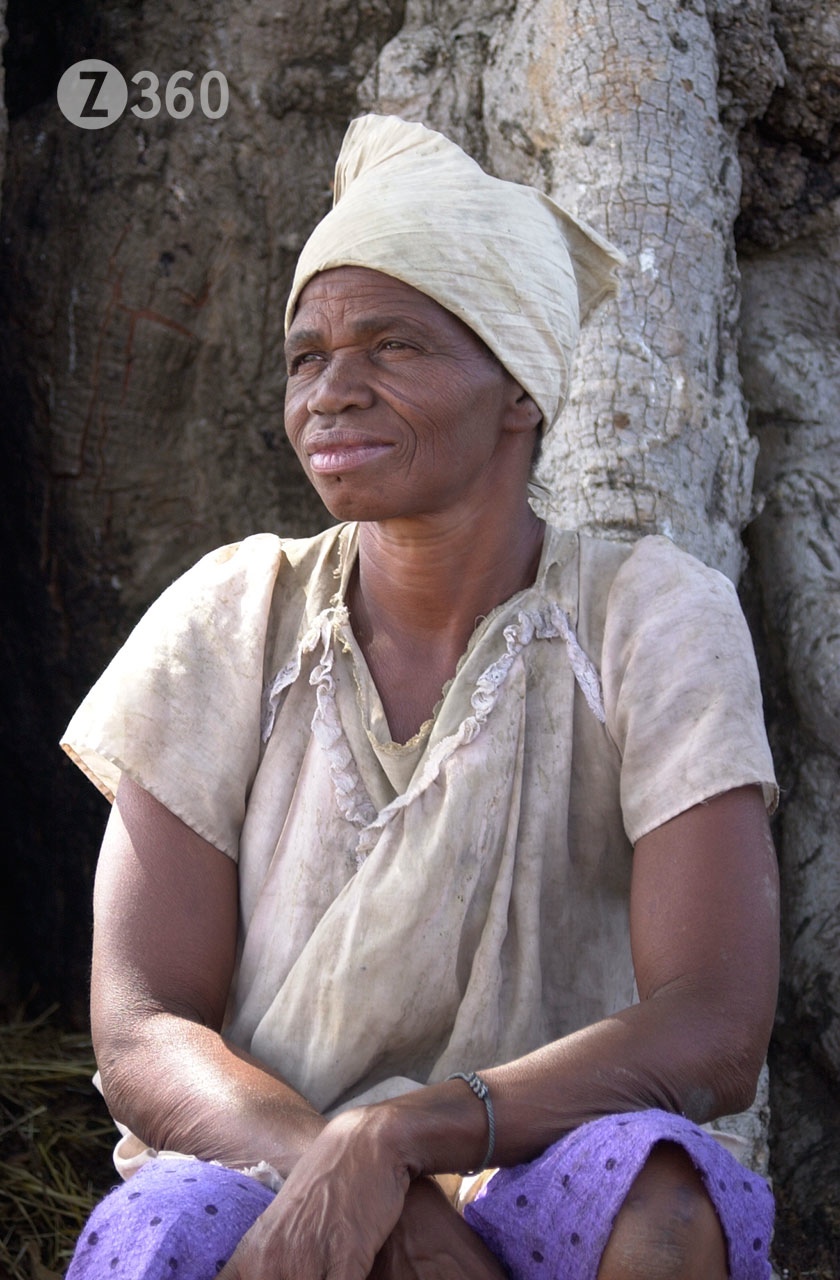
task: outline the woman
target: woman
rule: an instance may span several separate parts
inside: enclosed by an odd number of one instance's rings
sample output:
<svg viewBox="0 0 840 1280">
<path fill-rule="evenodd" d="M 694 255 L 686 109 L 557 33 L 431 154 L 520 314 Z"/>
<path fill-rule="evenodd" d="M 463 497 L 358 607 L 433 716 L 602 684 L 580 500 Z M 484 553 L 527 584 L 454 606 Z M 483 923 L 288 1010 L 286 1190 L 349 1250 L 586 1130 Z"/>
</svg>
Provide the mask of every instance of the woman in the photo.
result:
<svg viewBox="0 0 840 1280">
<path fill-rule="evenodd" d="M 80 1240 L 69 1276 L 378 1277 L 767 1277 L 771 1193 L 698 1125 L 749 1105 L 772 1026 L 777 976 L 777 889 L 766 811 L 776 798 L 751 644 L 730 583 L 658 537 L 623 546 L 546 528 L 526 498 L 538 441 L 560 416 L 580 319 L 609 292 L 618 254 L 536 191 L 492 179 L 443 136 L 392 118 L 365 117 L 351 124 L 336 171 L 336 204 L 302 252 L 287 311 L 287 432 L 307 474 L 339 525 L 306 542 L 259 535 L 205 558 L 157 601 L 73 719 L 64 746 L 116 801 L 97 870 L 92 1005 L 94 1038 L 105 1097 L 124 1134 L 115 1158 L 127 1182 L 100 1206 Z M 499 1169 L 476 1180 L 446 1176 Z"/>
</svg>

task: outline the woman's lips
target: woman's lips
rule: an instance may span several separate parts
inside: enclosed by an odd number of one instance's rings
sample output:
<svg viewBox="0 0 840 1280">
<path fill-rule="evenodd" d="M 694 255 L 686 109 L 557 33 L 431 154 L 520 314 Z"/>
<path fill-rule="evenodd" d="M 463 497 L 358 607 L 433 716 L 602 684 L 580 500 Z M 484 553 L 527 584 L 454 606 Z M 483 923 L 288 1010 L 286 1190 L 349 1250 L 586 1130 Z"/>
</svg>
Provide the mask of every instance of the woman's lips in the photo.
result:
<svg viewBox="0 0 840 1280">
<path fill-rule="evenodd" d="M 322 475 L 352 470 L 363 466 L 388 452 L 393 446 L 388 443 L 382 443 L 369 440 L 340 440 L 328 441 L 324 440 L 308 445 L 307 451 L 310 468 L 314 472 Z"/>
</svg>

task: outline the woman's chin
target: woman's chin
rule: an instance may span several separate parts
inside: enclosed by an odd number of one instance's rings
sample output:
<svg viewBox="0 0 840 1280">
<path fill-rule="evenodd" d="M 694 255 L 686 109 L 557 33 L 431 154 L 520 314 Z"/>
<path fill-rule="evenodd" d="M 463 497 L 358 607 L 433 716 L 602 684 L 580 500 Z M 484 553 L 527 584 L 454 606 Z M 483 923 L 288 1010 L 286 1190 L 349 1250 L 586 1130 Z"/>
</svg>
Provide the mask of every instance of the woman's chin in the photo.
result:
<svg viewBox="0 0 840 1280">
<path fill-rule="evenodd" d="M 409 509 L 410 504 L 401 502 L 390 492 L 373 490 L 367 486 L 363 487 L 339 476 L 333 476 L 326 480 L 320 477 L 314 486 L 322 502 L 332 517 L 336 520 L 370 522 L 405 517 L 416 514 Z"/>
<path fill-rule="evenodd" d="M 318 492 L 323 504 L 331 516 L 338 521 L 374 522 L 394 517 L 400 513 L 394 511 L 391 505 L 369 498 L 367 499 L 331 488 L 330 493 Z"/>
</svg>

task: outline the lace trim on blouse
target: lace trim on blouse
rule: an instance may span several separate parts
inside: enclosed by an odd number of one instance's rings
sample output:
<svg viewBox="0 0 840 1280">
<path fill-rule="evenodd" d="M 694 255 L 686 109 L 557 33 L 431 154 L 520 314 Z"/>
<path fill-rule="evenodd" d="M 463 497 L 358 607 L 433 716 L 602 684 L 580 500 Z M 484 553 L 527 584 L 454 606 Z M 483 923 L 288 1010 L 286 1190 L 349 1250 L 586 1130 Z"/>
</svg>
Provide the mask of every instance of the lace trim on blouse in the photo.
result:
<svg viewBox="0 0 840 1280">
<path fill-rule="evenodd" d="M 376 812 L 361 781 L 349 746 L 343 732 L 335 700 L 335 683 L 332 673 L 334 658 L 333 636 L 336 630 L 350 621 L 345 605 L 329 607 L 318 615 L 300 643 L 295 658 L 278 672 L 265 694 L 261 736 L 264 743 L 271 737 L 282 693 L 300 676 L 303 655 L 315 651 L 320 641 L 323 647 L 320 660 L 312 670 L 308 681 L 316 690 L 316 705 L 311 727 L 314 737 L 327 756 L 338 810 L 346 820 L 363 828 L 375 818 Z"/>
<path fill-rule="evenodd" d="M 461 746 L 472 741 L 482 729 L 498 699 L 501 690 L 518 655 L 533 641 L 560 638 L 564 641 L 573 675 L 592 713 L 604 724 L 605 714 L 598 670 L 582 649 L 566 612 L 554 602 L 538 610 L 520 611 L 515 622 L 504 628 L 505 652 L 480 674 L 471 697 L 472 714 L 466 716 L 456 732 L 440 740 L 430 751 L 407 790 L 378 812 L 370 801 L 342 729 L 335 698 L 335 683 L 332 673 L 336 632 L 350 623 L 346 606 L 340 602 L 321 612 L 304 635 L 293 660 L 277 673 L 265 693 L 261 737 L 266 743 L 272 733 L 282 693 L 300 676 L 303 656 L 322 645 L 321 656 L 308 679 L 316 691 L 316 706 L 311 727 L 314 737 L 327 755 L 337 808 L 346 820 L 361 828 L 356 853 L 356 863 L 360 868 L 388 821 L 433 783 L 447 759 Z"/>
</svg>

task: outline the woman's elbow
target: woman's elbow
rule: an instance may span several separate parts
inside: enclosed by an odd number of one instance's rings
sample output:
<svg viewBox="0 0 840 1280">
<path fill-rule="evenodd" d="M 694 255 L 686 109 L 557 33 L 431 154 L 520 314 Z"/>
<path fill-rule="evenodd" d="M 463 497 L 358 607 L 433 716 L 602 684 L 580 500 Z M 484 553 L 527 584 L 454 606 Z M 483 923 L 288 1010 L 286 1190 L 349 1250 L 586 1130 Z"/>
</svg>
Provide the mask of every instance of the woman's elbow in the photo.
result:
<svg viewBox="0 0 840 1280">
<path fill-rule="evenodd" d="M 736 1114 L 748 1110 L 756 1098 L 764 1057 L 759 1060 L 754 1057 L 737 1059 L 731 1063 L 724 1064 L 719 1073 L 719 1095 L 716 1101 L 716 1115 Z"/>
<path fill-rule="evenodd" d="M 769 1031 L 762 1026 L 753 1026 L 741 1024 L 736 1027 L 729 1026 L 723 1034 L 714 1037 L 706 1056 L 706 1087 L 700 1091 L 705 1095 L 704 1120 L 740 1113 L 749 1109 L 756 1097 L 769 1043 Z M 700 1100 L 698 1095 L 694 1101 L 695 1105 Z"/>
</svg>

